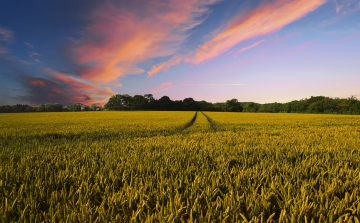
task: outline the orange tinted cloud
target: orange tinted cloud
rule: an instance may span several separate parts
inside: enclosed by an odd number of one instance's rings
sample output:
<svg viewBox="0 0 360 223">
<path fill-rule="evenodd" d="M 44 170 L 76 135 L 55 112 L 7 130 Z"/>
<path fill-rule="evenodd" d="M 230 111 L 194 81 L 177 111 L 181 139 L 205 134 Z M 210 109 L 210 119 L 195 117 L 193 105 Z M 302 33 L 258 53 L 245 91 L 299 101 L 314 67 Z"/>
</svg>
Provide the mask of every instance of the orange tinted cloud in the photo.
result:
<svg viewBox="0 0 360 223">
<path fill-rule="evenodd" d="M 264 40 L 261 40 L 247 47 L 245 47 L 233 53 L 234 55 L 235 58 L 237 55 L 238 54 L 245 51 L 257 46 L 263 42 L 267 40 L 266 39 L 262 39 Z"/>
<path fill-rule="evenodd" d="M 240 42 L 254 37 L 271 33 L 280 29 L 286 25 L 304 16 L 326 2 L 325 0 L 275 0 L 277 1 L 262 5 L 244 18 L 240 16 L 236 17 L 232 20 L 224 31 L 220 33 L 211 40 L 200 46 L 199 47 L 194 55 L 186 61 L 194 64 L 198 64 L 218 56 L 232 48 Z"/>
<path fill-rule="evenodd" d="M 33 80 L 29 82 L 33 85 L 36 85 L 45 86 L 45 82 L 43 80 L 37 79 L 39 80 Z"/>
<path fill-rule="evenodd" d="M 130 74 L 139 74 L 145 71 L 136 65 L 150 58 L 173 55 L 177 52 L 181 45 L 188 36 L 187 31 L 191 29 L 202 22 L 201 15 L 208 12 L 208 6 L 217 2 L 219 0 L 186 0 L 182 1 L 174 0 L 162 1 L 144 1 L 142 5 L 132 9 L 128 9 L 110 1 L 104 6 L 98 8 L 96 12 L 92 15 L 92 21 L 84 31 L 84 37 L 76 42 L 75 53 L 77 58 L 77 62 L 84 67 L 80 73 L 80 77 L 99 83 L 108 83 L 112 81 L 116 81 L 119 77 Z"/>
<path fill-rule="evenodd" d="M 297 32 L 292 32 L 294 33 L 291 33 L 283 37 L 280 37 L 276 36 L 276 39 L 272 42 L 277 43 L 283 41 L 294 36 L 298 34 Z"/>
<path fill-rule="evenodd" d="M 155 93 L 163 91 L 166 91 L 170 89 L 171 87 L 172 89 L 173 84 L 172 86 L 172 82 L 165 82 L 163 83 L 159 86 L 154 89 L 151 93 Z"/>
<path fill-rule="evenodd" d="M 311 41 L 307 42 L 301 45 L 294 48 L 294 49 L 299 50 L 305 49 L 311 46 L 314 42 L 315 41 Z"/>
<path fill-rule="evenodd" d="M 183 58 L 182 62 L 195 64 L 199 64 L 218 56 L 226 52 L 239 43 L 246 40 L 259 36 L 271 33 L 281 29 L 286 25 L 305 16 L 308 13 L 314 10 L 326 2 L 326 0 L 276 0 L 269 3 L 260 5 L 260 6 L 245 16 L 240 13 L 229 22 L 225 29 L 210 40 L 199 46 L 195 53 L 186 56 L 180 55 L 179 58 Z M 173 58 L 168 61 L 154 66 L 148 73 L 151 76 L 163 70 L 169 69 L 170 66 L 179 64 L 179 62 L 174 63 Z"/>
<path fill-rule="evenodd" d="M 183 84 L 186 85 L 191 85 L 206 86 L 246 86 L 250 84 Z"/>
<path fill-rule="evenodd" d="M 178 65 L 187 57 L 183 55 L 175 55 L 169 60 L 165 62 L 161 63 L 157 65 L 154 65 L 151 70 L 146 73 L 148 73 L 148 77 L 150 77 L 160 72 L 167 72 L 170 67 L 173 66 Z"/>
<path fill-rule="evenodd" d="M 57 82 L 64 83 L 68 89 L 69 93 L 71 96 L 68 102 L 73 103 L 78 102 L 86 104 L 99 103 L 97 104 L 103 105 L 105 101 L 107 101 L 111 96 L 115 94 L 109 87 L 101 87 L 87 82 L 78 78 L 72 77 L 67 74 L 55 71 L 49 69 L 45 69 L 46 72 L 52 75 L 52 76 Z"/>
</svg>

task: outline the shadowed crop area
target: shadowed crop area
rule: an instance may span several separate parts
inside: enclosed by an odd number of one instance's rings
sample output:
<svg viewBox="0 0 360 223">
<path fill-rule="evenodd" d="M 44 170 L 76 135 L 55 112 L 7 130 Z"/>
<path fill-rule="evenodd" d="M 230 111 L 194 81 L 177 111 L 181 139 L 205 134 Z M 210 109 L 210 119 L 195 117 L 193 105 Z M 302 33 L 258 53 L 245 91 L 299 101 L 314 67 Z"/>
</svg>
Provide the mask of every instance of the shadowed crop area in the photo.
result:
<svg viewBox="0 0 360 223">
<path fill-rule="evenodd" d="M 190 112 L 62 112 L 58 113 L 38 113 L 0 114 L 0 222 L 7 222 L 215 222 L 360 222 L 360 116 L 332 115 Z"/>
</svg>

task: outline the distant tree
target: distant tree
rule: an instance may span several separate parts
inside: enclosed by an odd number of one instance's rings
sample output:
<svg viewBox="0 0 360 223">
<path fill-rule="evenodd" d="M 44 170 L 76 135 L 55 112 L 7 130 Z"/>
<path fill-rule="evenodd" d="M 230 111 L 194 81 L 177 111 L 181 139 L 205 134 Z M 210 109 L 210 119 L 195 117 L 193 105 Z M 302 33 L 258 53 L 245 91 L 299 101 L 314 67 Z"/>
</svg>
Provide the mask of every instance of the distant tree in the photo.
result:
<svg viewBox="0 0 360 223">
<path fill-rule="evenodd" d="M 91 104 L 90 109 L 91 107 L 91 111 L 97 111 L 101 110 L 101 106 L 99 106 L 96 104 Z"/>
<path fill-rule="evenodd" d="M 213 104 L 205 101 L 203 100 L 201 101 L 199 101 L 197 102 L 198 108 L 200 111 L 213 111 L 214 109 Z"/>
<path fill-rule="evenodd" d="M 168 96 L 164 96 L 162 97 L 158 100 L 158 104 L 160 109 L 163 110 L 167 111 L 172 109 L 172 102 Z"/>
<path fill-rule="evenodd" d="M 45 105 L 45 111 L 50 112 L 58 112 L 63 111 L 63 105 L 55 103 L 56 104 L 49 103 Z"/>
<path fill-rule="evenodd" d="M 215 111 L 226 111 L 226 104 L 224 103 L 214 103 L 213 106 Z"/>
<path fill-rule="evenodd" d="M 36 112 L 36 108 L 29 106 L 27 107 L 25 112 Z"/>
<path fill-rule="evenodd" d="M 156 103 L 157 105 L 157 100 L 154 98 L 152 94 L 145 94 L 144 97 L 147 101 L 147 110 L 157 110 Z"/>
<path fill-rule="evenodd" d="M 4 105 L 0 106 L 0 112 L 3 113 L 10 113 L 14 112 L 11 106 L 9 105 Z"/>
<path fill-rule="evenodd" d="M 245 102 L 247 103 L 243 103 L 243 112 L 258 112 L 259 108 L 260 108 L 260 104 L 259 104 L 252 102 Z"/>
<path fill-rule="evenodd" d="M 83 107 L 83 111 L 91 111 L 91 107 L 86 105 L 86 106 Z"/>
<path fill-rule="evenodd" d="M 18 104 L 10 106 L 12 107 L 13 112 L 25 112 L 27 107 L 29 107 L 29 105 L 25 104 Z"/>
<path fill-rule="evenodd" d="M 189 111 L 197 111 L 198 109 L 198 105 L 196 101 L 192 98 L 185 98 L 183 101 L 183 106 L 184 110 Z"/>
<path fill-rule="evenodd" d="M 225 111 L 232 112 L 241 112 L 242 110 L 241 104 L 239 103 L 237 99 L 230 99 L 232 100 L 227 100 L 225 104 Z"/>
<path fill-rule="evenodd" d="M 133 110 L 147 110 L 148 104 L 148 99 L 141 95 L 136 95 L 132 97 L 130 109 Z"/>
<path fill-rule="evenodd" d="M 40 104 L 42 105 L 37 106 L 36 111 L 39 112 L 45 112 L 46 110 L 46 108 L 44 104 Z"/>
<path fill-rule="evenodd" d="M 79 103 L 74 103 L 76 104 L 72 104 L 67 106 L 70 111 L 81 111 L 83 106 L 83 104 Z"/>
</svg>

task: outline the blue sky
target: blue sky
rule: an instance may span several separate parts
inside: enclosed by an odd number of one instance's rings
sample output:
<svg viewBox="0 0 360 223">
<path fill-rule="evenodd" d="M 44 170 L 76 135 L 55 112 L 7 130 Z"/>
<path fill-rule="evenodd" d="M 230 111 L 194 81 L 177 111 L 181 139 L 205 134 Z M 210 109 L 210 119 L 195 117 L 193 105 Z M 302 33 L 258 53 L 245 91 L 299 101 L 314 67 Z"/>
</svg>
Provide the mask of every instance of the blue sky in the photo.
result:
<svg viewBox="0 0 360 223">
<path fill-rule="evenodd" d="M 80 0 L 68 1 L 26 1 L 15 0 L 0 2 L 0 104 L 26 103 L 33 105 L 48 103 L 58 103 L 67 104 L 79 102 L 89 105 L 93 103 L 104 104 L 112 94 L 142 94 L 152 93 L 156 99 L 166 95 L 175 100 L 181 100 L 187 97 L 212 102 L 222 102 L 236 97 L 239 101 L 270 102 L 286 102 L 319 95 L 344 98 L 352 96 L 360 97 L 360 0 L 270 0 L 266 1 L 204 0 L 187 0 L 111 1 Z"/>
</svg>

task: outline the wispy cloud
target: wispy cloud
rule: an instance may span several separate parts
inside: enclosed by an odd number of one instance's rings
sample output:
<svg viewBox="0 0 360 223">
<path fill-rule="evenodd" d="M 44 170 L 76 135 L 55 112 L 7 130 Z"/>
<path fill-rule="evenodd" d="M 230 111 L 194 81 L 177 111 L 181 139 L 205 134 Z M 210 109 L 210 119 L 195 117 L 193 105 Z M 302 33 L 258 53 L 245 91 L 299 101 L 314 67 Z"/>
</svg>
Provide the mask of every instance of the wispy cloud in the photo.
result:
<svg viewBox="0 0 360 223">
<path fill-rule="evenodd" d="M 28 61 L 22 60 L 18 60 L 24 65 L 29 65 L 32 64 Z"/>
<path fill-rule="evenodd" d="M 9 51 L 11 50 L 6 47 L 1 45 L 0 46 L 0 54 L 3 54 L 11 52 Z"/>
<path fill-rule="evenodd" d="M 184 55 L 176 55 L 171 58 L 171 59 L 167 61 L 153 66 L 151 70 L 146 73 L 148 73 L 148 77 L 150 77 L 160 72 L 165 73 L 163 72 L 167 72 L 170 67 L 177 65 L 178 65 L 187 57 Z"/>
<path fill-rule="evenodd" d="M 89 104 L 99 102 L 104 102 L 110 97 L 115 94 L 109 87 L 103 87 L 96 85 L 90 83 L 82 79 L 74 77 L 66 73 L 57 72 L 50 69 L 45 69 L 45 72 L 49 73 L 55 81 L 67 86 L 66 87 L 68 90 L 65 92 L 72 96 L 68 96 L 70 103 L 79 102 Z M 86 95 L 86 97 L 82 96 Z"/>
<path fill-rule="evenodd" d="M 173 87 L 172 82 L 165 82 L 163 83 L 159 86 L 154 89 L 153 90 L 151 93 L 157 93 L 162 91 L 166 91 Z"/>
<path fill-rule="evenodd" d="M 281 29 L 286 25 L 305 16 L 305 15 L 314 10 L 326 2 L 326 0 L 314 0 L 310 1 L 306 0 L 275 0 L 261 5 L 249 13 L 245 16 L 241 13 L 230 21 L 224 30 L 216 35 L 210 40 L 199 46 L 193 54 L 187 56 L 182 62 L 194 64 L 199 64 L 214 58 L 228 51 L 240 42 L 259 36 L 269 34 Z M 153 69 L 156 68 L 163 67 L 167 69 L 174 64 L 171 59 L 168 61 L 157 65 L 149 72 L 153 75 L 161 71 L 161 69 Z"/>
<path fill-rule="evenodd" d="M 139 74 L 145 71 L 137 66 L 137 64 L 150 58 L 173 55 L 178 51 L 188 36 L 188 31 L 204 21 L 203 15 L 209 12 L 208 6 L 219 1 L 217 0 L 186 0 L 184 1 L 172 0 L 163 1 L 157 0 L 155 1 L 143 1 L 142 6 L 130 9 L 113 1 L 109 1 L 103 6 L 98 7 L 92 16 L 91 22 L 83 32 L 84 37 L 75 43 L 75 54 L 77 58 L 77 63 L 83 67 L 80 73 L 80 77 L 99 83 L 108 83 L 112 81 L 117 81 L 119 77 L 131 74 Z"/>
<path fill-rule="evenodd" d="M 25 42 L 24 43 L 25 45 L 30 48 L 34 48 L 34 47 L 31 43 Z"/>
<path fill-rule="evenodd" d="M 246 86 L 250 84 L 182 84 L 185 85 L 189 85 L 204 86 Z"/>
<path fill-rule="evenodd" d="M 277 34 L 276 37 L 273 42 L 276 43 L 280 42 L 285 41 L 285 40 L 297 35 L 299 34 L 295 31 L 296 32 L 293 32 L 285 36 L 281 37 L 280 38 Z"/>
<path fill-rule="evenodd" d="M 315 41 L 313 40 L 311 41 L 309 41 L 293 48 L 296 50 L 300 50 L 305 49 L 311 46 Z"/>
<path fill-rule="evenodd" d="M 264 40 L 261 40 L 247 47 L 245 47 L 233 53 L 230 54 L 234 54 L 234 58 L 235 57 L 240 53 L 250 49 L 257 46 L 262 43 L 266 41 L 266 39 L 262 39 Z"/>
<path fill-rule="evenodd" d="M 314 10 L 327 1 L 323 0 L 315 0 L 311 1 L 305 0 L 277 0 L 270 3 L 264 4 L 259 7 L 249 14 L 244 18 L 240 16 L 234 18 L 228 25 L 226 29 L 211 40 L 200 46 L 196 51 L 195 55 L 190 58 L 186 61 L 194 64 L 198 64 L 218 56 L 227 51 L 234 46 L 243 41 L 254 37 L 271 33 L 276 31 L 288 24 L 303 17 L 308 13 Z"/>
<path fill-rule="evenodd" d="M 328 45 L 331 47 L 335 46 L 349 42 L 353 41 L 359 38 L 360 38 L 360 32 L 357 33 L 353 35 L 344 37 Z"/>
<path fill-rule="evenodd" d="M 338 4 L 337 0 L 334 0 L 335 6 L 336 4 L 336 9 L 335 9 L 338 14 L 343 7 L 343 5 Z"/>
<path fill-rule="evenodd" d="M 3 28 L 4 27 L 0 27 L 0 41 L 9 42 L 12 40 L 13 40 L 14 34 L 11 30 Z"/>
<path fill-rule="evenodd" d="M 327 19 L 321 22 L 320 23 L 321 26 L 326 26 L 331 25 L 339 21 L 345 17 L 354 13 L 360 10 L 360 2 L 357 0 L 334 0 L 335 6 L 336 15 L 333 17 L 329 19 Z"/>
<path fill-rule="evenodd" d="M 40 56 L 42 55 L 36 52 L 29 52 L 29 57 L 33 59 L 35 56 Z"/>
</svg>

